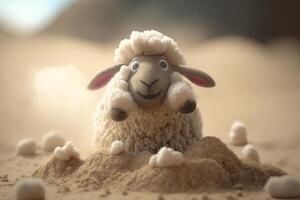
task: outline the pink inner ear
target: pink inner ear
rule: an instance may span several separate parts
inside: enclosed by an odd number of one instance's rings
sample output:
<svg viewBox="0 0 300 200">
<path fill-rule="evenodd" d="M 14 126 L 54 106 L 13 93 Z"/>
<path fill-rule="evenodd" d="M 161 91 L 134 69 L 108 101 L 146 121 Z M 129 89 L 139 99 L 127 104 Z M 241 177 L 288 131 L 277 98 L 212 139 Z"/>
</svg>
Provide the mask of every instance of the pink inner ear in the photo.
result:
<svg viewBox="0 0 300 200">
<path fill-rule="evenodd" d="M 209 84 L 207 80 L 202 78 L 202 77 L 197 76 L 193 75 L 189 75 L 188 78 L 190 81 L 197 85 L 202 86 L 208 86 Z"/>
<path fill-rule="evenodd" d="M 105 74 L 97 76 L 92 82 L 90 86 L 88 87 L 91 89 L 96 89 L 100 88 L 104 86 L 110 81 L 113 76 L 113 73 L 105 73 Z"/>
</svg>

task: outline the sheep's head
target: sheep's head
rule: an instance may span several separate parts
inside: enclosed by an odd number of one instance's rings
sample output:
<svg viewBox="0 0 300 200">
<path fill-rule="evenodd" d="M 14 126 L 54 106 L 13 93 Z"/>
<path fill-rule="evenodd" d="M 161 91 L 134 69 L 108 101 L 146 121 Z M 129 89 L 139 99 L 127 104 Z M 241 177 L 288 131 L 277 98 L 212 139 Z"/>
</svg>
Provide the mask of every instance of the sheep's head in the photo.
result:
<svg viewBox="0 0 300 200">
<path fill-rule="evenodd" d="M 157 107 L 162 103 L 167 92 L 168 88 L 170 84 L 170 76 L 173 71 L 172 67 L 168 65 L 165 57 L 161 56 L 136 56 L 129 64 L 131 71 L 130 77 L 128 82 L 129 84 L 129 90 L 133 98 L 140 107 L 146 110 L 152 109 Z"/>
<path fill-rule="evenodd" d="M 132 98 L 138 106 L 145 110 L 155 109 L 163 103 L 171 85 L 171 76 L 174 72 L 178 72 L 197 85 L 204 87 L 213 87 L 215 84 L 214 80 L 208 75 L 202 71 L 181 66 L 184 62 L 183 57 L 174 41 L 158 32 L 154 31 L 143 32 L 133 32 L 129 41 L 126 39 L 121 42 L 119 47 L 116 51 L 116 62 L 122 63 L 109 68 L 97 75 L 90 83 L 88 88 L 92 90 L 98 89 L 105 85 L 119 70 L 122 65 L 127 65 L 131 71 L 128 78 L 128 89 Z M 189 113 L 195 110 L 196 102 L 193 100 L 184 102 L 177 110 L 183 113 Z M 111 115 L 114 120 L 119 121 L 126 119 L 127 113 L 121 108 L 112 108 Z"/>
</svg>

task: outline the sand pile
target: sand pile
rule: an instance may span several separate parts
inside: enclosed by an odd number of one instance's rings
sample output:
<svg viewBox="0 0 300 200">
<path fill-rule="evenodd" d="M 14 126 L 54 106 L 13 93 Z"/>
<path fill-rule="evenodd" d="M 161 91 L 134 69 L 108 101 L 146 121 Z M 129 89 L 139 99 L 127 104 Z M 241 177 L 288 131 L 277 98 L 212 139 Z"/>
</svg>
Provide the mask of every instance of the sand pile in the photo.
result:
<svg viewBox="0 0 300 200">
<path fill-rule="evenodd" d="M 118 191 L 144 191 L 168 193 L 177 192 L 198 192 L 207 189 L 229 188 L 237 184 L 241 184 L 245 187 L 262 187 L 266 182 L 270 176 L 280 176 L 286 174 L 282 170 L 269 166 L 240 161 L 234 153 L 220 140 L 214 137 L 205 137 L 199 142 L 194 144 L 188 151 L 184 153 L 184 161 L 182 165 L 168 168 L 156 168 L 149 165 L 149 159 L 152 154 L 147 152 L 143 152 L 136 154 L 131 154 L 124 152 L 119 155 L 111 155 L 107 149 L 103 149 L 90 156 L 84 161 L 73 159 L 69 161 L 63 161 L 52 158 L 45 164 L 41 166 L 34 172 L 34 176 L 41 178 L 46 182 L 55 184 L 59 186 L 66 187 L 73 191 L 86 191 L 107 188 Z"/>
</svg>

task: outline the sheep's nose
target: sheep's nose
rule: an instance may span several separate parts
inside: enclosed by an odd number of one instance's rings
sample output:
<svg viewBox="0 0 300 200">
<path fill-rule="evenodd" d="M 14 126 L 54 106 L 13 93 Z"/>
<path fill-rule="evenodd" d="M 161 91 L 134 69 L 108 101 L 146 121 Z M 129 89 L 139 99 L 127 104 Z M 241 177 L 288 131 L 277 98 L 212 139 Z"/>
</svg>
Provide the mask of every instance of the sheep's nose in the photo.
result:
<svg viewBox="0 0 300 200">
<path fill-rule="evenodd" d="M 140 80 L 140 82 L 150 88 L 150 87 L 156 83 L 159 79 L 157 79 L 151 82 L 152 83 L 147 83 L 144 81 Z"/>
</svg>

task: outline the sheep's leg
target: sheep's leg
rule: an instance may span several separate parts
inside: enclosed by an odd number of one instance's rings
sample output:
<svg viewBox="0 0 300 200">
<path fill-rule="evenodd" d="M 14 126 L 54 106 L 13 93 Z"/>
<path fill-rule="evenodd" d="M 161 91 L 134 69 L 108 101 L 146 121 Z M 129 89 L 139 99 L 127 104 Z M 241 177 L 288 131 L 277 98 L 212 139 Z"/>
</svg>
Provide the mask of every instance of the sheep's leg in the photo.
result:
<svg viewBox="0 0 300 200">
<path fill-rule="evenodd" d="M 176 111 L 186 114 L 193 112 L 196 108 L 196 102 L 195 97 L 193 93 L 192 88 L 189 84 L 183 81 L 180 81 L 173 83 L 169 88 L 167 96 L 168 103 L 173 110 Z"/>
<path fill-rule="evenodd" d="M 122 109 L 118 108 L 111 108 L 110 111 L 110 115 L 113 120 L 119 122 L 125 120 L 128 116 L 127 112 Z"/>
<path fill-rule="evenodd" d="M 196 108 L 196 102 L 192 100 L 187 100 L 182 107 L 177 110 L 180 112 L 186 114 L 193 112 Z"/>
</svg>

